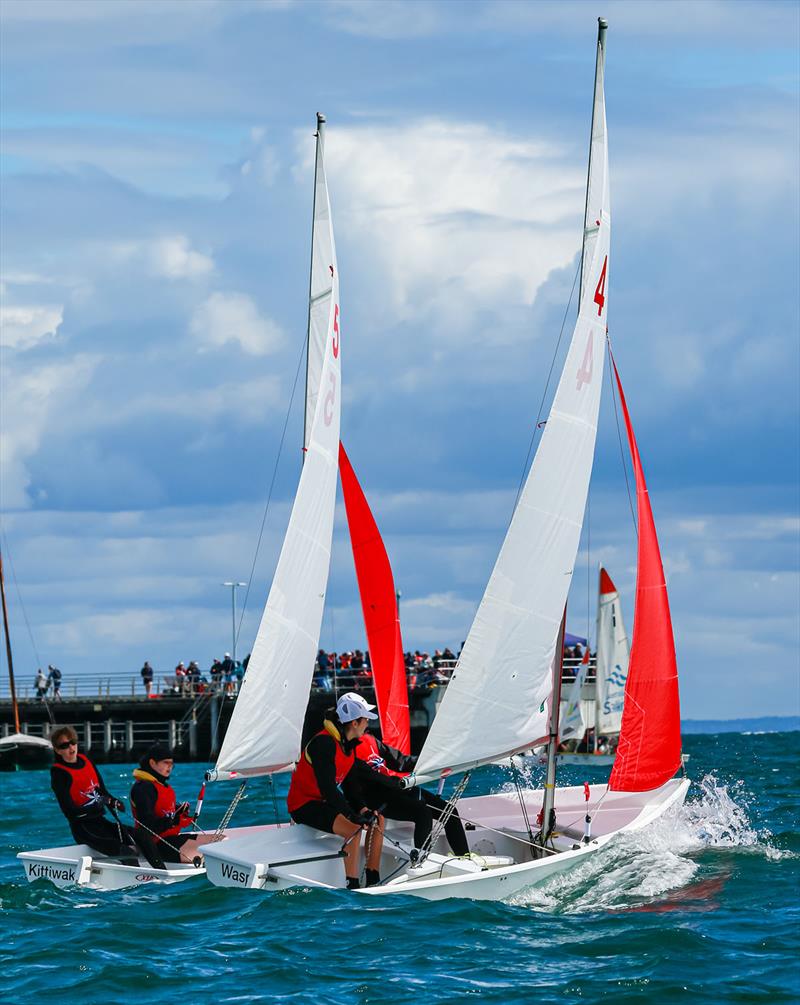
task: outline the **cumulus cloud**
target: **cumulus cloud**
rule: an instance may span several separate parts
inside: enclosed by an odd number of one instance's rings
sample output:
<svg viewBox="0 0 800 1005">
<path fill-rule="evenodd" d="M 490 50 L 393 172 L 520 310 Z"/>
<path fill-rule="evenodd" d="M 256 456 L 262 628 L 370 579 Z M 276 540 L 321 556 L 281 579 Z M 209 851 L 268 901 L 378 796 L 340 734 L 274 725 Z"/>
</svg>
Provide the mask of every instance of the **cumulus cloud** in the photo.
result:
<svg viewBox="0 0 800 1005">
<path fill-rule="evenodd" d="M 237 292 L 215 292 L 196 309 L 190 323 L 190 332 L 203 349 L 218 349 L 230 343 L 238 343 L 242 351 L 248 355 L 263 356 L 277 351 L 284 342 L 284 336 L 280 327 L 270 319 L 261 317 L 253 300 L 245 294 Z"/>
<path fill-rule="evenodd" d="M 63 305 L 21 305 L 3 304 L 0 308 L 0 345 L 11 348 L 24 349 L 36 344 L 43 338 L 55 336 L 63 320 Z"/>
<path fill-rule="evenodd" d="M 186 235 L 178 234 L 150 239 L 116 243 L 111 246 L 110 253 L 112 259 L 120 263 L 138 261 L 153 275 L 169 279 L 198 279 L 210 275 L 214 270 L 214 262 L 212 257 L 194 249 Z"/>
<path fill-rule="evenodd" d="M 60 423 L 69 412 L 73 402 L 87 386 L 100 362 L 100 356 L 89 354 L 76 356 L 65 362 L 55 362 L 25 370 L 4 364 L 2 372 L 2 429 L 0 433 L 0 485 L 2 489 L 3 508 L 24 508 L 32 504 L 28 492 L 31 481 L 28 461 L 36 454 L 51 423 Z"/>
<path fill-rule="evenodd" d="M 572 163 L 563 148 L 543 140 L 517 138 L 483 124 L 424 120 L 398 128 L 371 126 L 338 129 L 329 133 L 326 150 L 338 229 L 367 249 L 361 260 L 379 264 L 382 274 L 376 293 L 391 305 L 393 322 L 424 319 L 438 323 L 452 333 L 463 333 L 464 322 L 474 324 L 476 310 L 504 304 L 530 305 L 551 270 L 572 260 L 578 245 L 584 169 Z M 483 330 L 480 337 L 492 341 L 504 338 L 502 328 Z"/>
</svg>

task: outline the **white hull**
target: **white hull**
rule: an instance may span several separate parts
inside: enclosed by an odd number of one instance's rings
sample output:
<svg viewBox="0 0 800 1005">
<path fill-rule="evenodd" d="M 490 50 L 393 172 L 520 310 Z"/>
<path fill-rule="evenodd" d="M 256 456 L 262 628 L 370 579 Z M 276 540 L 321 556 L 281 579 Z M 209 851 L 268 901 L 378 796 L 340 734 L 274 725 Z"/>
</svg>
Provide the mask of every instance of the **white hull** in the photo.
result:
<svg viewBox="0 0 800 1005">
<path fill-rule="evenodd" d="M 533 860 L 516 792 L 462 799 L 458 804 L 473 855 L 469 860 L 452 858 L 441 839 L 422 867 L 411 868 L 404 853 L 387 838 L 399 843 L 404 850 L 411 849 L 411 825 L 388 821 L 381 865 L 382 885 L 358 891 L 370 897 L 403 893 L 434 900 L 455 897 L 492 900 L 502 899 L 579 864 L 618 834 L 642 828 L 685 799 L 689 781 L 674 779 L 650 793 L 606 793 L 606 786 L 598 786 L 589 801 L 592 814 L 592 839 L 588 844 L 581 841 L 586 808 L 583 786 L 559 788 L 556 793 L 557 828 L 553 843 L 557 853 Z M 297 886 L 333 889 L 344 887 L 344 870 L 340 857 L 341 839 L 297 824 L 248 829 L 249 834 L 233 835 L 206 849 L 207 878 L 216 885 L 263 890 L 280 890 Z M 529 817 L 534 821 L 542 802 L 542 790 L 527 790 L 524 795 Z"/>
<path fill-rule="evenodd" d="M 84 843 L 56 848 L 20 853 L 16 856 L 22 863 L 29 883 L 44 878 L 62 889 L 76 886 L 94 889 L 114 890 L 156 883 L 172 883 L 181 882 L 205 874 L 205 869 L 183 864 L 171 864 L 164 870 L 154 869 L 142 859 L 138 865 L 126 865 L 117 860 L 105 857 Z"/>
<path fill-rule="evenodd" d="M 62 889 L 76 886 L 99 890 L 116 890 L 152 884 L 173 884 L 205 875 L 206 869 L 187 864 L 168 864 L 166 869 L 154 869 L 141 857 L 138 865 L 128 864 L 101 854 L 85 844 L 67 846 L 20 853 L 16 856 L 22 864 L 29 883 L 44 878 Z M 249 833 L 253 828 L 230 829 L 229 834 L 240 836 Z"/>
</svg>

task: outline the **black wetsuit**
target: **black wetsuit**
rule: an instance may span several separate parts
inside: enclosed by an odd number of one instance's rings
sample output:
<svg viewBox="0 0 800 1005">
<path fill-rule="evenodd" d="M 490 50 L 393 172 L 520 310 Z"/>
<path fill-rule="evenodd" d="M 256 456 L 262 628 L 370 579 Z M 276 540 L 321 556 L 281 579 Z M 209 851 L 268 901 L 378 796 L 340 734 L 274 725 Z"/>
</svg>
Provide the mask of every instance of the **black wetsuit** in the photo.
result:
<svg viewBox="0 0 800 1005">
<path fill-rule="evenodd" d="M 447 805 L 446 801 L 439 796 L 422 788 L 401 789 L 398 776 L 382 773 L 357 756 L 356 762 L 359 781 L 363 789 L 367 806 L 381 812 L 387 819 L 414 822 L 414 844 L 416 848 L 421 848 L 432 831 L 433 820 L 438 818 Z M 454 855 L 461 856 L 470 853 L 464 829 L 457 810 L 454 809 L 445 826 L 445 835 Z M 417 758 L 408 756 L 376 739 L 380 756 L 391 771 L 409 773 L 413 768 Z"/>
<path fill-rule="evenodd" d="M 99 771 L 85 755 L 79 753 L 76 764 L 70 764 L 56 753 L 55 763 L 51 768 L 51 787 L 68 822 L 75 841 L 80 844 L 86 844 L 102 854 L 112 857 L 132 857 L 138 860 L 138 848 L 154 868 L 163 868 L 163 862 L 152 842 L 140 839 L 130 827 L 105 816 L 106 806 L 113 806 L 116 800 L 108 791 Z M 88 764 L 93 766 L 99 783 L 89 802 L 79 806 L 72 798 L 71 792 L 74 775 Z"/>
<path fill-rule="evenodd" d="M 139 771 L 134 773 L 136 780 L 131 788 L 130 800 L 137 826 L 134 832 L 138 840 L 144 837 L 155 840 L 160 854 L 165 861 L 177 863 L 181 861 L 180 850 L 187 841 L 197 837 L 197 833 L 170 834 L 159 839 L 154 835 L 161 835 L 179 825 L 183 815 L 176 812 L 169 815 L 159 815 L 156 808 L 159 801 L 159 786 L 169 790 L 171 798 L 175 797 L 167 779 L 155 771 L 146 758 L 141 763 Z M 146 773 L 147 778 L 139 776 Z"/>
</svg>

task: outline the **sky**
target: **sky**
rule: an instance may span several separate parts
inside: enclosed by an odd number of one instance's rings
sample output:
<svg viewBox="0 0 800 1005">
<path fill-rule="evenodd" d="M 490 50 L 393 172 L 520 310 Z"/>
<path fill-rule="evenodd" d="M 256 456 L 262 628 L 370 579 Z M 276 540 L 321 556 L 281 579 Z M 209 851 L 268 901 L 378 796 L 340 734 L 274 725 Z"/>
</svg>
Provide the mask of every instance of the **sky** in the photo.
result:
<svg viewBox="0 0 800 1005">
<path fill-rule="evenodd" d="M 229 579 L 250 583 L 238 644 L 241 657 L 253 640 L 297 485 L 302 434 L 302 380 L 294 385 L 305 337 L 316 111 L 327 115 L 326 159 L 340 272 L 343 366 L 342 437 L 381 528 L 395 573 L 406 649 L 457 648 L 466 635 L 507 528 L 564 319 L 561 358 L 573 324 L 598 15 L 609 19 L 606 73 L 612 215 L 608 302 L 609 329 L 648 478 L 672 604 L 684 718 L 796 713 L 800 710 L 799 165 L 800 6 L 791 2 L 419 2 L 208 0 L 3 0 L 0 39 L 0 259 L 1 381 L 0 504 L 15 666 L 24 683 L 39 663 L 57 663 L 68 678 L 198 660 L 203 667 L 232 647 Z M 636 542 L 607 375 L 592 487 L 569 605 L 568 629 L 593 638 L 597 566 L 602 561 L 620 590 L 628 625 L 633 621 Z M 366 646 L 341 499 L 321 641 L 328 650 Z"/>
</svg>

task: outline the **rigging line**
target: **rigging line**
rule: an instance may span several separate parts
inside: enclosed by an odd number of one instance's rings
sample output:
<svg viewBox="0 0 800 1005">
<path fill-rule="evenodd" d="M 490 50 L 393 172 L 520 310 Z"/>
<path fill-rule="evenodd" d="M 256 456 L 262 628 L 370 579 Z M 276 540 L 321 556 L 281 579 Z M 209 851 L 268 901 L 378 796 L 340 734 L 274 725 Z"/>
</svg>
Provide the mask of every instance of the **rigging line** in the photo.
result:
<svg viewBox="0 0 800 1005">
<path fill-rule="evenodd" d="M 36 657 L 37 667 L 42 667 L 41 658 L 36 646 L 24 603 L 17 579 L 13 561 L 8 543 L 8 539 L 4 529 L 0 529 L 4 544 L 4 550 L 7 556 L 12 575 L 17 596 L 34 653 Z"/>
<path fill-rule="evenodd" d="M 227 827 L 240 800 L 243 798 L 247 784 L 247 779 L 241 783 L 228 808 L 222 818 L 213 837 L 213 842 L 217 842 L 223 839 L 225 830 Z"/>
<path fill-rule="evenodd" d="M 300 356 L 298 361 L 292 390 L 279 443 L 278 450 L 270 483 L 267 499 L 264 510 L 253 560 L 236 632 L 236 642 L 238 643 L 246 609 L 265 526 L 277 476 L 278 469 L 298 382 L 303 360 L 306 350 L 306 342 L 304 338 Z"/>
<path fill-rule="evenodd" d="M 634 530 L 638 539 L 638 528 L 631 493 L 627 466 L 625 462 L 625 456 L 621 434 L 618 408 L 615 385 L 615 381 L 611 379 L 612 398 L 614 406 L 614 411 L 622 466 L 625 479 L 626 488 Z M 610 338 L 607 332 L 606 337 L 606 343 L 608 355 L 613 365 L 613 355 L 611 351 Z"/>
<path fill-rule="evenodd" d="M 444 809 L 439 809 L 439 815 L 436 821 L 421 848 L 417 864 L 421 865 L 427 858 L 440 836 L 445 832 L 445 828 L 456 808 L 456 805 L 466 788 L 472 772 L 468 771 L 460 779 Z"/>
<path fill-rule="evenodd" d="M 575 275 L 567 304 L 562 321 L 560 330 L 537 414 L 536 422 L 533 429 L 514 504 L 511 516 L 515 512 L 520 498 L 533 449 L 537 430 L 539 429 L 543 410 L 556 361 L 565 326 L 571 305 L 580 269 L 580 261 Z"/>
<path fill-rule="evenodd" d="M 282 825 L 281 824 L 276 789 L 273 774 L 269 774 L 268 777 L 274 814 L 275 814 L 275 820 L 277 828 L 280 829 Z"/>
<path fill-rule="evenodd" d="M 591 489 L 587 495 L 586 519 L 587 533 L 587 639 L 586 646 L 590 651 L 591 607 Z"/>
</svg>

